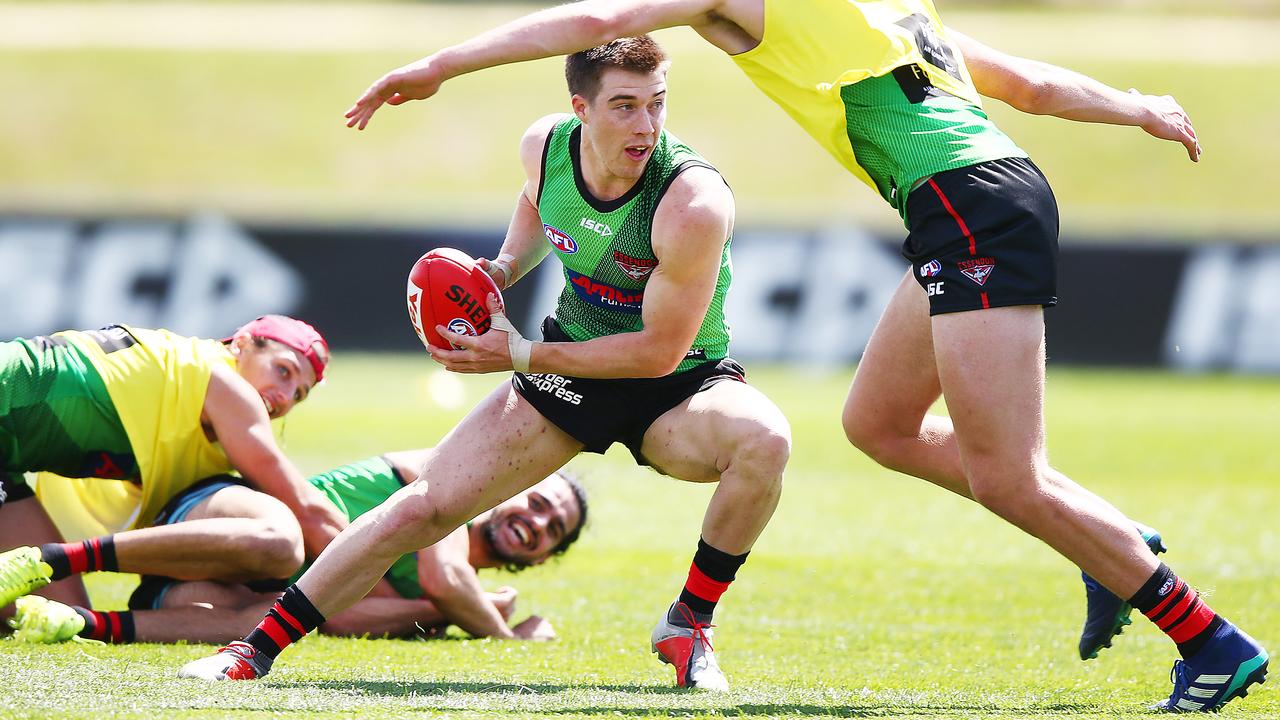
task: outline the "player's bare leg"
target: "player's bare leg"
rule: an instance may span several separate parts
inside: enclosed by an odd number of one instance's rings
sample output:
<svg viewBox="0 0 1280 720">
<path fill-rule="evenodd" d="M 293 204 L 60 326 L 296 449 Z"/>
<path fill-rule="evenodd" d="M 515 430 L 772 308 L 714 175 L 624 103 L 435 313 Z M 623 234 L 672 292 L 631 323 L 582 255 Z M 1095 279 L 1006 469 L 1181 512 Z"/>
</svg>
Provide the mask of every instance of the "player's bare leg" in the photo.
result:
<svg viewBox="0 0 1280 720">
<path fill-rule="evenodd" d="M 435 543 L 469 519 L 538 482 L 580 452 L 581 444 L 548 422 L 504 382 L 437 444 L 419 477 L 379 506 L 358 518 L 334 540 L 297 583 L 289 589 L 245 643 L 234 643 L 221 655 L 189 663 L 179 675 L 209 679 L 251 679 L 266 673 L 274 653 L 364 597 L 399 556 Z"/>
<path fill-rule="evenodd" d="M 181 522 L 113 535 L 119 571 L 187 580 L 218 580 L 235 581 L 287 577 L 297 570 L 303 559 L 302 533 L 296 518 L 281 501 L 246 487 L 225 487 L 197 504 Z"/>
<path fill-rule="evenodd" d="M 926 480 L 966 497 L 970 496 L 950 417 L 928 413 L 941 394 L 933 345 L 927 297 L 908 270 L 879 320 L 857 369 L 843 412 L 843 426 L 847 437 L 858 448 L 885 467 Z"/>
<path fill-rule="evenodd" d="M 1205 604 L 1193 588 L 1156 559 L 1133 524 L 1112 506 L 1048 466 L 1044 443 L 1043 416 L 1044 312 L 1035 305 L 941 315 L 934 318 L 934 343 L 941 382 L 955 426 L 960 453 L 974 498 L 997 514 L 1046 542 L 1148 617 L 1175 642 L 1184 660 L 1174 664 L 1172 695 L 1159 707 L 1182 711 L 1211 710 L 1247 693 L 1249 686 L 1265 679 L 1269 656 L 1263 647 Z"/>
<path fill-rule="evenodd" d="M 790 427 L 778 408 L 754 387 L 735 381 L 722 381 L 709 389 L 694 395 L 659 418 L 647 431 L 640 451 L 654 467 L 671 476 L 690 481 L 719 483 L 704 516 L 701 537 L 687 583 L 680 597 L 655 628 L 651 639 L 653 651 L 676 668 L 677 685 L 722 690 L 728 687 L 716 660 L 710 640 L 710 619 L 720 596 L 727 588 L 774 511 L 780 497 L 783 472 L 790 453 Z"/>
<path fill-rule="evenodd" d="M 969 487 L 974 499 L 1005 519 L 1041 539 L 1122 597 L 1132 596 L 1159 565 L 1132 523 L 1110 504 L 1049 467 L 1045 447 L 1043 413 L 1044 355 L 1043 310 L 1037 306 L 1019 306 L 934 316 L 933 320 L 935 357 Z"/>
</svg>

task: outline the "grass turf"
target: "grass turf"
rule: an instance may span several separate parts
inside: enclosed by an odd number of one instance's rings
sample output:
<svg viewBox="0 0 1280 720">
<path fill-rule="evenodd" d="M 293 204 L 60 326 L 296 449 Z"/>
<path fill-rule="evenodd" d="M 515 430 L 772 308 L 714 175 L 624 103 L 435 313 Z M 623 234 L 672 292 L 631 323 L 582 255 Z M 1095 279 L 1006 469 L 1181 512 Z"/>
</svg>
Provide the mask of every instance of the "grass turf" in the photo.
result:
<svg viewBox="0 0 1280 720">
<path fill-rule="evenodd" d="M 591 519 L 583 540 L 562 560 L 514 577 L 490 571 L 481 576 L 490 587 L 512 583 L 522 592 L 518 614 L 544 614 L 559 628 L 561 640 L 543 645 L 452 638 L 428 642 L 309 638 L 287 653 L 267 682 L 208 686 L 176 680 L 175 667 L 212 649 L 208 646 L 22 646 L 0 642 L 0 717 L 242 717 L 286 714 L 291 717 L 561 717 L 637 716 L 1003 718 L 1142 716 L 1144 706 L 1166 694 L 1173 646 L 1141 618 L 1101 659 L 1082 664 L 1074 655 L 1084 598 L 1077 572 L 1051 551 L 974 506 L 918 481 L 880 470 L 845 444 L 837 422 L 849 373 L 762 367 L 752 380 L 778 402 L 795 426 L 795 450 L 781 507 L 718 613 L 720 655 L 735 690 L 723 696 L 675 691 L 669 670 L 647 653 L 648 629 L 682 583 L 710 487 L 685 485 L 636 468 L 623 450 L 575 460 L 592 495 Z M 1280 420 L 1280 383 L 1274 379 L 1052 369 L 1047 418 L 1054 463 L 1134 516 L 1160 528 L 1172 546 L 1166 561 L 1210 594 L 1210 603 L 1274 648 L 1280 640 L 1280 613 L 1276 601 L 1280 459 L 1273 437 Z M 307 472 L 385 451 L 430 444 L 498 380 L 435 375 L 429 360 L 418 356 L 339 356 L 330 383 L 287 420 L 286 448 Z M 1265 686 L 1227 709 L 1230 717 L 1276 717 L 1280 700 Z M 97 599 L 118 607 L 129 589 L 120 576 L 91 577 Z"/>
</svg>

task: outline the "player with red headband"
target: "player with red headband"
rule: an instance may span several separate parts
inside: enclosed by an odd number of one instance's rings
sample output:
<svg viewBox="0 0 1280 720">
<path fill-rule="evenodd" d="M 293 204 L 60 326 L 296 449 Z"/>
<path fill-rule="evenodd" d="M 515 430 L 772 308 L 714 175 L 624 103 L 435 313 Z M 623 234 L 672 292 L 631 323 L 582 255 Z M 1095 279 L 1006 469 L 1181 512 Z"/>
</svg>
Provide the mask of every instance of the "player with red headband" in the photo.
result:
<svg viewBox="0 0 1280 720">
<path fill-rule="evenodd" d="M 0 550 L 0 599 L 0 614 L 19 596 L 61 579 L 41 593 L 68 602 L 88 601 L 77 574 L 97 570 L 114 570 L 179 578 L 241 581 L 289 576 L 308 554 L 314 556 L 348 523 L 278 448 L 269 422 L 290 412 L 323 379 L 330 355 L 327 343 L 311 325 L 285 316 L 267 315 L 247 323 L 223 341 L 180 336 L 170 332 L 116 325 L 95 331 L 70 331 L 0 343 Z M 237 470 L 255 488 L 220 494 L 190 509 L 184 523 L 151 528 L 153 519 L 169 500 L 200 479 Z M 104 617 L 104 633 L 128 632 Z M 34 490 L 24 482 L 24 473 L 40 473 Z"/>
</svg>

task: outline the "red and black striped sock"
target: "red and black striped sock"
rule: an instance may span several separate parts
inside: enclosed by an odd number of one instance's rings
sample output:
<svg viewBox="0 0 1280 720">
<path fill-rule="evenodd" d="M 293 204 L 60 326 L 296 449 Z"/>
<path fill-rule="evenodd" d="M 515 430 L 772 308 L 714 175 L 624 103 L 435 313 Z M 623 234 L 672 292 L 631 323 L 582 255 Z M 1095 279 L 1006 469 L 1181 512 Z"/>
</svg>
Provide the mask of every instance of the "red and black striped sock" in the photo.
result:
<svg viewBox="0 0 1280 720">
<path fill-rule="evenodd" d="M 1224 621 L 1200 597 L 1196 591 L 1174 574 L 1168 566 L 1162 562 L 1152 576 L 1128 602 L 1151 620 L 1176 643 L 1182 658 L 1188 658 L 1200 650 Z"/>
<path fill-rule="evenodd" d="M 326 620 L 300 589 L 295 585 L 291 585 L 277 601 L 258 626 L 244 640 L 272 660 L 286 647 L 321 625 Z"/>
<path fill-rule="evenodd" d="M 112 572 L 119 571 L 113 536 L 104 536 L 71 543 L 51 543 L 40 546 L 42 560 L 52 568 L 51 580 L 57 581 L 74 574 L 99 571 Z"/>
<path fill-rule="evenodd" d="M 699 623 L 709 623 L 712 615 L 720 598 L 735 578 L 737 570 L 742 566 L 749 554 L 732 555 L 712 547 L 700 538 L 687 580 L 677 602 L 687 605 Z M 689 621 L 676 613 L 669 613 L 669 619 L 673 624 L 686 625 Z"/>
<path fill-rule="evenodd" d="M 74 610 L 85 619 L 85 627 L 77 634 L 81 637 L 116 644 L 132 643 L 135 639 L 135 627 L 132 612 L 100 612 L 77 606 L 73 606 Z"/>
</svg>

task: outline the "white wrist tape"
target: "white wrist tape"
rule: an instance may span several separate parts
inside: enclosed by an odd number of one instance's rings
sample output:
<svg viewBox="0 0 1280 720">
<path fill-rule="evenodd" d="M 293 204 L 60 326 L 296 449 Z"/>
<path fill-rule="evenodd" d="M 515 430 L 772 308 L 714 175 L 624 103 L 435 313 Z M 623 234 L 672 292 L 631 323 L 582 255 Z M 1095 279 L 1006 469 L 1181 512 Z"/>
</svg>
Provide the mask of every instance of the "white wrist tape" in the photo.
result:
<svg viewBox="0 0 1280 720">
<path fill-rule="evenodd" d="M 510 287 L 513 281 L 513 264 L 516 259 L 514 255 L 507 253 L 502 253 L 490 263 L 495 267 L 501 271 L 503 275 L 503 283 L 502 290 Z"/>
<path fill-rule="evenodd" d="M 491 315 L 491 328 L 507 333 L 509 353 L 511 357 L 513 369 L 518 372 L 525 373 L 529 372 L 530 366 L 530 359 L 533 342 L 521 336 L 517 329 L 511 323 L 503 313 L 499 313 Z"/>
</svg>

